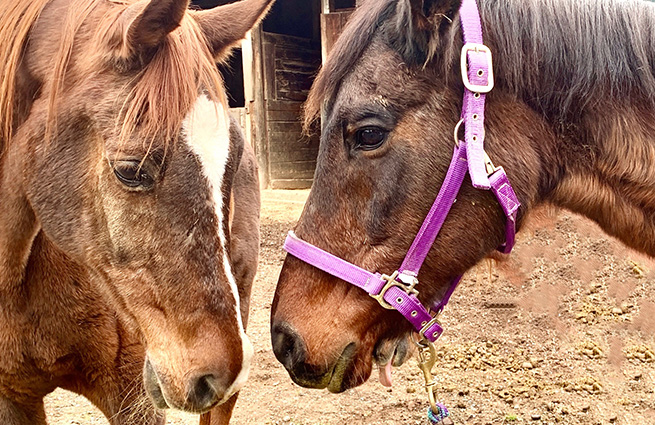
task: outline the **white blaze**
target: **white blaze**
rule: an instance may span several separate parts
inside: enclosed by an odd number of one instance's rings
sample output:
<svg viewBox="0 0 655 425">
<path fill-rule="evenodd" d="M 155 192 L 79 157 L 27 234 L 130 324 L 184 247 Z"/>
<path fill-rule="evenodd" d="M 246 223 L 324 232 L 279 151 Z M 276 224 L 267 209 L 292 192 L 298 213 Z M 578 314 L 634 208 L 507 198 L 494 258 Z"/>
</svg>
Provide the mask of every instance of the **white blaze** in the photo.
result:
<svg viewBox="0 0 655 425">
<path fill-rule="evenodd" d="M 182 130 L 188 145 L 199 159 L 205 176 L 209 183 L 214 205 L 214 209 L 219 229 L 219 236 L 223 253 L 223 264 L 227 278 L 235 300 L 235 311 L 242 343 L 243 355 L 242 369 L 234 382 L 225 394 L 224 401 L 236 392 L 245 384 L 254 350 L 244 330 L 240 310 L 240 301 L 237 286 L 228 260 L 224 230 L 223 204 L 222 187 L 223 179 L 229 155 L 230 139 L 229 128 L 230 122 L 229 117 L 222 104 L 210 100 L 207 96 L 202 95 L 196 101 L 194 106 L 183 122 Z"/>
</svg>

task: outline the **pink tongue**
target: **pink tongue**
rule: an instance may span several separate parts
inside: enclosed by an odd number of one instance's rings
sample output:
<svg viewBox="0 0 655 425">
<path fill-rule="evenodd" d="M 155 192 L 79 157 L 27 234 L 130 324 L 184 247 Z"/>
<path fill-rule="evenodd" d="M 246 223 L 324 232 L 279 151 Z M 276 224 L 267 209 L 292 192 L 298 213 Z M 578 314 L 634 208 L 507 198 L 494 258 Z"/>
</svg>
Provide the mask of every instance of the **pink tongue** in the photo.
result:
<svg viewBox="0 0 655 425">
<path fill-rule="evenodd" d="M 389 361 L 384 367 L 379 369 L 379 380 L 382 385 L 388 387 L 392 387 L 392 360 L 389 360 Z"/>
</svg>

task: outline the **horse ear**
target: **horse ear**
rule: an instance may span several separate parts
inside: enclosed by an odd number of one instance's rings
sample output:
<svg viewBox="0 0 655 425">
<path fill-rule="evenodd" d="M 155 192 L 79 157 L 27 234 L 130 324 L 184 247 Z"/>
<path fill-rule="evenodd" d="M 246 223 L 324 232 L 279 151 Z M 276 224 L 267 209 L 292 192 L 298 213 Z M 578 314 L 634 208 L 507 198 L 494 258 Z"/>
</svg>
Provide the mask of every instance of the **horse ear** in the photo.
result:
<svg viewBox="0 0 655 425">
<path fill-rule="evenodd" d="M 242 0 L 237 2 L 213 8 L 209 10 L 194 12 L 193 15 L 201 28 L 208 42 L 211 51 L 218 62 L 224 59 L 235 45 L 245 37 L 247 32 L 255 26 L 266 14 L 274 2 L 274 0 Z"/>
<path fill-rule="evenodd" d="M 189 0 L 141 0 L 131 5 L 123 11 L 119 19 L 120 27 L 122 31 L 122 56 L 131 57 L 158 46 L 163 42 L 167 35 L 179 26 L 189 6 Z"/>
<path fill-rule="evenodd" d="M 453 19 L 461 5 L 461 0 L 399 0 L 397 7 L 396 36 L 391 40 L 408 64 L 424 64 L 432 59 L 437 51 L 442 37 L 447 30 L 452 27 Z"/>
</svg>

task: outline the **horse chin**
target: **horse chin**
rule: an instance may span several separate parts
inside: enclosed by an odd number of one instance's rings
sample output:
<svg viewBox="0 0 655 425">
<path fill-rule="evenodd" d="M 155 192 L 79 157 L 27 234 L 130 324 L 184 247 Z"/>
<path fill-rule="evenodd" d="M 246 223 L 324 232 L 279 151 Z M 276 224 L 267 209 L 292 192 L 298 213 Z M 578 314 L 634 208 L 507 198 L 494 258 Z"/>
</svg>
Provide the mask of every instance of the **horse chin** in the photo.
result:
<svg viewBox="0 0 655 425">
<path fill-rule="evenodd" d="M 353 377 L 361 374 L 354 373 L 357 365 L 356 358 L 356 351 L 357 347 L 355 343 L 350 343 L 344 350 L 335 364 L 333 368 L 327 390 L 333 393 L 341 393 L 352 387 L 359 385 L 365 381 L 365 379 L 361 382 L 353 382 Z"/>
<path fill-rule="evenodd" d="M 390 362 L 393 367 L 401 366 L 413 354 L 413 347 L 411 336 L 407 335 L 393 338 L 382 338 L 376 343 L 371 352 L 364 352 L 367 350 L 361 350 L 357 353 L 357 347 L 355 343 L 349 344 L 343 352 L 335 364 L 329 378 L 327 385 L 328 392 L 336 393 L 340 393 L 365 383 L 371 374 L 373 363 L 377 364 L 382 371 Z"/>
<path fill-rule="evenodd" d="M 390 362 L 395 367 L 399 367 L 408 359 L 413 355 L 414 344 L 412 343 L 411 336 L 408 335 L 395 338 L 382 338 L 377 342 L 373 351 L 373 358 L 375 362 L 379 367 L 383 367 Z"/>
<path fill-rule="evenodd" d="M 340 393 L 363 384 L 371 375 L 373 363 L 377 364 L 382 369 L 390 362 L 393 367 L 401 366 L 413 354 L 413 347 L 411 336 L 402 336 L 395 338 L 383 338 L 378 341 L 371 352 L 358 351 L 355 343 L 348 344 L 334 365 L 332 372 L 324 377 L 324 382 L 327 381 L 327 390 L 333 393 Z"/>
<path fill-rule="evenodd" d="M 314 366 L 309 364 L 305 364 L 299 369 L 289 371 L 290 377 L 296 384 L 306 388 L 319 389 L 326 389 L 333 393 L 340 393 L 345 391 L 350 388 L 360 385 L 364 382 L 370 373 L 371 365 L 364 365 L 364 369 L 368 368 L 369 373 L 357 373 L 357 369 L 359 364 L 357 354 L 357 346 L 354 342 L 347 345 L 331 368 L 327 370 L 323 369 L 320 370 Z M 354 379 L 358 377 L 361 379 Z"/>
</svg>

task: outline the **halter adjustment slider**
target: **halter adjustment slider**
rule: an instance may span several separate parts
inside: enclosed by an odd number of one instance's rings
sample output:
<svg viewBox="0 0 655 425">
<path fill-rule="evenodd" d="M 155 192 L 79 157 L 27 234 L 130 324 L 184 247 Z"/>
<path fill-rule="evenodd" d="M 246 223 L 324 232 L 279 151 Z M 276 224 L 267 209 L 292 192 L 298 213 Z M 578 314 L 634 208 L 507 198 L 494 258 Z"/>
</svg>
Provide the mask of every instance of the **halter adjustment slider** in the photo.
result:
<svg viewBox="0 0 655 425">
<path fill-rule="evenodd" d="M 488 176 L 490 176 L 502 167 L 496 167 L 488 155 L 486 151 L 483 151 L 484 155 L 484 158 L 485 168 Z"/>
</svg>

